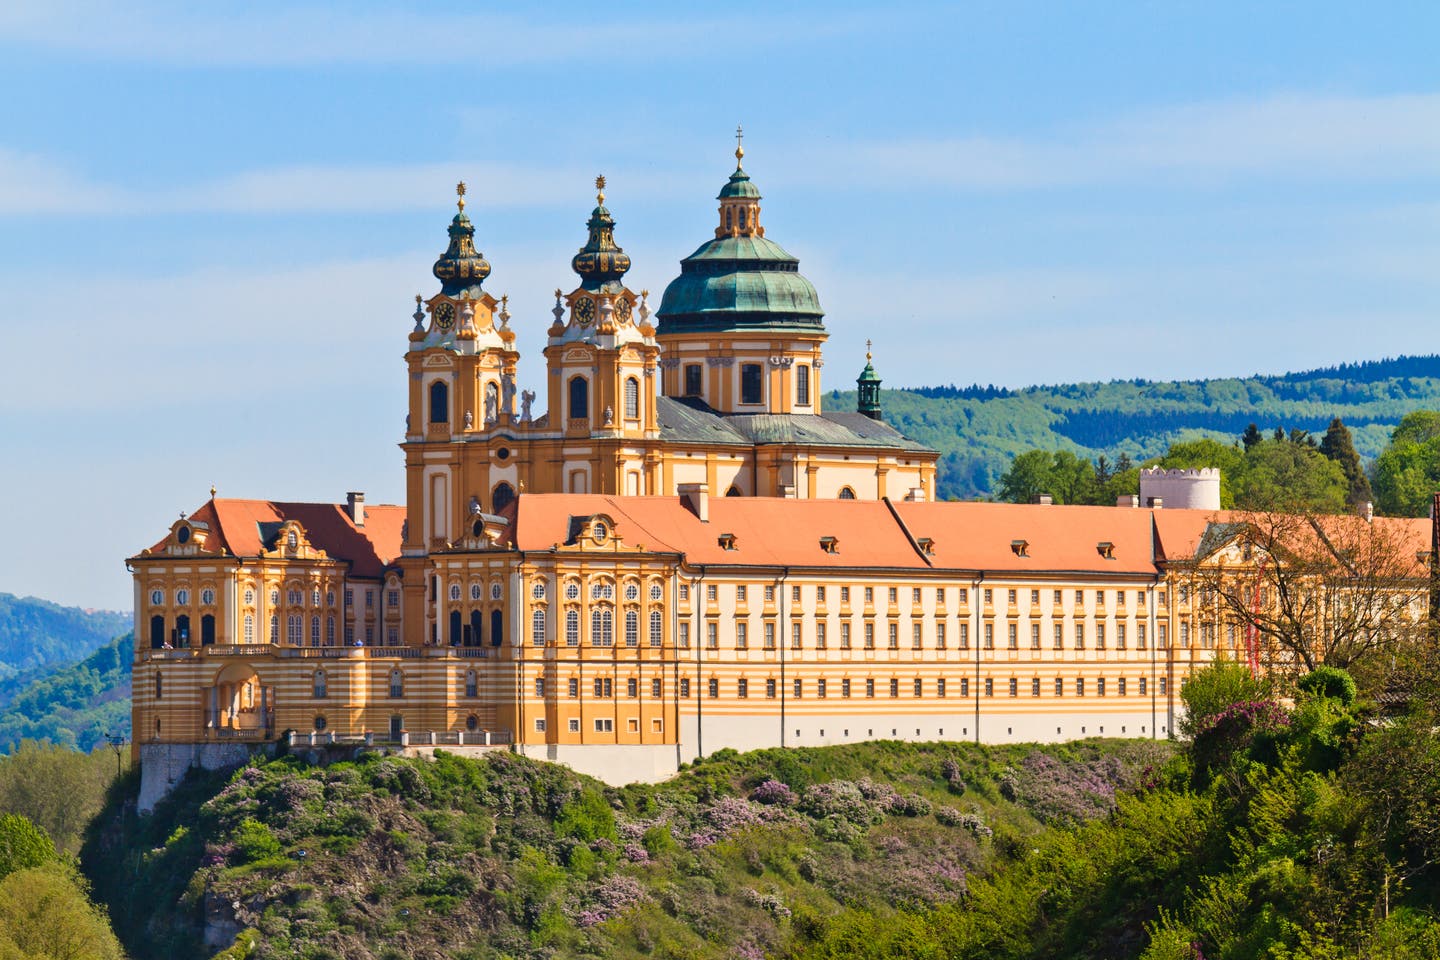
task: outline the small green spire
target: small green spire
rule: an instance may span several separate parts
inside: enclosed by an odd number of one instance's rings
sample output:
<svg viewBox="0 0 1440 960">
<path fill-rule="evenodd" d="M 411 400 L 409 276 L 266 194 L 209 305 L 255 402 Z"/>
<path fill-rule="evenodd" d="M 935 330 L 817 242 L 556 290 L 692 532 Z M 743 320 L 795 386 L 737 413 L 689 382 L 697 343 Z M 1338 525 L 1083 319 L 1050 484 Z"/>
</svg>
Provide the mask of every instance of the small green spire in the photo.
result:
<svg viewBox="0 0 1440 960">
<path fill-rule="evenodd" d="M 884 420 L 880 402 L 880 388 L 881 382 L 872 365 L 872 342 L 867 339 L 866 365 L 857 379 L 857 412 L 875 420 Z"/>
</svg>

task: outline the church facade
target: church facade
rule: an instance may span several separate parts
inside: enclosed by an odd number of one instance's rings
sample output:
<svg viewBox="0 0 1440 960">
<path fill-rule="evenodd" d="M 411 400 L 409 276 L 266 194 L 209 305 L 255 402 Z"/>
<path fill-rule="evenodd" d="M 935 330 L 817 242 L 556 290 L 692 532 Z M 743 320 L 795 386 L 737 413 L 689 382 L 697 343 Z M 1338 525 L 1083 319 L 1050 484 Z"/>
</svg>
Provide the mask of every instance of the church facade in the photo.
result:
<svg viewBox="0 0 1440 960">
<path fill-rule="evenodd" d="M 517 336 L 506 303 L 482 289 L 492 268 L 477 248 L 463 193 L 434 273 L 440 290 L 417 301 L 407 352 L 406 504 L 304 504 L 215 498 L 175 522 L 161 540 L 127 561 L 134 575 L 136 623 L 133 728 L 147 775 L 285 736 L 307 743 L 377 741 L 416 749 L 505 747 L 566 763 L 613 782 L 662 778 L 696 757 L 721 748 L 833 744 L 875 738 L 1013 741 L 1105 736 L 1167 737 L 1174 727 L 1179 682 L 1223 646 L 1220 609 L 1190 590 L 1196 557 L 1216 514 L 1134 503 L 1110 508 L 934 502 L 937 453 L 884 423 L 878 377 L 867 359 L 854 412 L 823 408 L 823 314 L 815 289 L 760 223 L 760 193 L 738 161 L 736 167 L 720 192 L 716 232 L 685 260 L 657 307 L 624 284 L 629 265 L 601 189 L 568 293 L 558 289 L 544 348 L 546 375 L 542 391 L 519 389 Z"/>
</svg>

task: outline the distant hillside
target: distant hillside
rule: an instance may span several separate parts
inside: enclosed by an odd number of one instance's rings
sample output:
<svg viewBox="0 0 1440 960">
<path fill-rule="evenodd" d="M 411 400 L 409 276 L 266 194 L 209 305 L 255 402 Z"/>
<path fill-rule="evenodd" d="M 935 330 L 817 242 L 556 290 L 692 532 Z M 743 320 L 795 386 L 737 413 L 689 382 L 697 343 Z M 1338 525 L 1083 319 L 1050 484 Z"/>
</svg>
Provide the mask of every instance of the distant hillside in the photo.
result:
<svg viewBox="0 0 1440 960">
<path fill-rule="evenodd" d="M 1092 459 L 1102 454 L 1113 460 L 1122 452 L 1137 460 L 1159 455 L 1175 440 L 1207 436 L 1234 441 L 1251 421 L 1267 432 L 1280 425 L 1322 433 L 1332 417 L 1341 417 L 1352 431 L 1355 447 L 1362 457 L 1372 459 L 1383 449 L 1394 426 L 1407 412 L 1440 407 L 1440 354 L 1355 363 L 1297 373 L 1194 381 L 1132 380 L 1030 387 L 1014 391 L 981 385 L 929 387 L 884 391 L 885 419 L 909 435 L 943 452 L 939 491 L 942 497 L 974 498 L 991 495 L 1014 455 L 1031 449 L 1068 450 Z M 832 409 L 854 409 L 854 391 L 836 391 L 826 399 Z"/>
<path fill-rule="evenodd" d="M 131 665 L 134 653 L 134 633 L 127 633 L 95 651 L 83 660 L 34 679 L 19 689 L 0 710 L 0 753 L 10 752 L 23 739 L 42 740 L 87 751 L 102 743 L 107 733 L 130 734 Z"/>
<path fill-rule="evenodd" d="M 60 605 L 33 597 L 20 597 L 0 592 L 0 684 L 23 674 L 22 681 L 49 667 L 77 661 L 131 628 L 133 624 L 130 613 L 107 611 L 89 611 Z M 0 690 L 0 704 L 5 701 L 5 693 Z"/>
</svg>

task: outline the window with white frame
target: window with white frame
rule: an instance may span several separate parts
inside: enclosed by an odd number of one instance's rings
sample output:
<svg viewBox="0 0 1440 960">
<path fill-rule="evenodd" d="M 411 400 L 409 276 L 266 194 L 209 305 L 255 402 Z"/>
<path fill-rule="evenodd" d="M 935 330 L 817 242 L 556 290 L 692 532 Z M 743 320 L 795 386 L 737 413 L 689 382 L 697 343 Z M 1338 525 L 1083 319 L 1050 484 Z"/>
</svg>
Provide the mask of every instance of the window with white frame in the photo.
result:
<svg viewBox="0 0 1440 960">
<path fill-rule="evenodd" d="M 663 620 L 661 611 L 657 610 L 651 610 L 649 617 L 649 646 L 652 648 L 658 648 L 662 646 L 663 630 Z"/>
<path fill-rule="evenodd" d="M 532 612 L 531 630 L 532 638 L 532 646 L 541 647 L 546 646 L 546 614 L 544 609 L 537 609 Z"/>
</svg>

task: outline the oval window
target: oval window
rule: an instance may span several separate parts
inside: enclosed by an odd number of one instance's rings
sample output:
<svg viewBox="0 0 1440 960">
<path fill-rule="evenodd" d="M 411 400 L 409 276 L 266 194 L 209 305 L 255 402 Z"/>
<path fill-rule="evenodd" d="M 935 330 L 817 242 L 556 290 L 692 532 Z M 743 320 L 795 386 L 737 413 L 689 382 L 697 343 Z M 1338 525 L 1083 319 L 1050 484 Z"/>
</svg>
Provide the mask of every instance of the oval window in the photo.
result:
<svg viewBox="0 0 1440 960">
<path fill-rule="evenodd" d="M 327 718 L 322 715 L 317 715 L 314 719 L 314 731 L 321 732 L 326 730 L 328 723 Z"/>
<path fill-rule="evenodd" d="M 191 529 L 187 526 L 182 526 L 177 530 L 176 539 L 179 544 L 184 544 L 188 542 L 191 536 Z"/>
<path fill-rule="evenodd" d="M 467 731 L 474 732 L 478 730 L 479 726 L 479 721 L 477 716 L 473 714 L 467 716 L 465 723 Z"/>
</svg>

